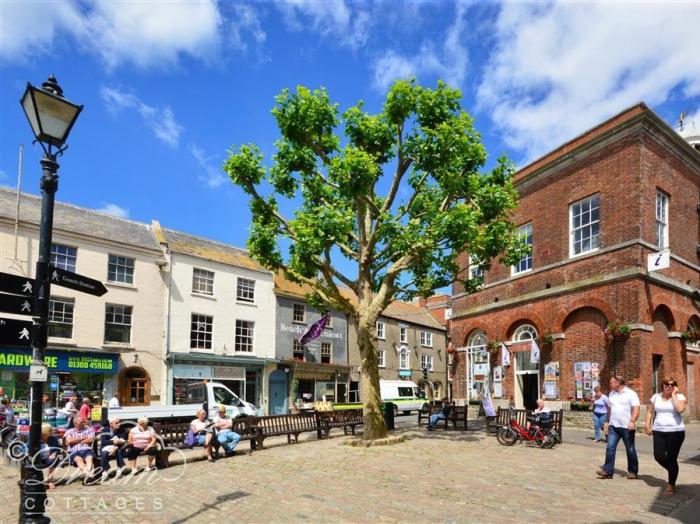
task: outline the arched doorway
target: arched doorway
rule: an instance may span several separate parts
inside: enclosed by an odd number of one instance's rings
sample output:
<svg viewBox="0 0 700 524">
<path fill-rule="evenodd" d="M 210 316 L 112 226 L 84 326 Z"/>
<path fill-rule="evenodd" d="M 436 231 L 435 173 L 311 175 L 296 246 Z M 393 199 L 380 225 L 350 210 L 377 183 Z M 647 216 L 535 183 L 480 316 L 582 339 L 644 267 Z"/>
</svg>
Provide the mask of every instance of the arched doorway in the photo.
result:
<svg viewBox="0 0 700 524">
<path fill-rule="evenodd" d="M 288 410 L 287 385 L 287 374 L 283 371 L 278 369 L 270 374 L 269 381 L 269 411 L 270 415 L 280 415 L 287 414 Z"/>
<path fill-rule="evenodd" d="M 150 378 L 147 372 L 141 367 L 130 367 L 125 369 L 120 373 L 119 388 L 119 395 L 121 406 L 141 406 L 150 405 Z"/>
<path fill-rule="evenodd" d="M 489 377 L 489 370 L 490 356 L 487 348 L 488 340 L 485 333 L 480 330 L 476 330 L 470 336 L 467 343 L 467 398 L 470 400 L 490 396 Z"/>
<path fill-rule="evenodd" d="M 536 401 L 539 396 L 540 386 L 540 382 L 539 363 L 535 363 L 531 362 L 531 347 L 528 343 L 524 351 L 514 352 L 512 358 L 515 376 L 515 403 L 517 408 L 536 409 Z M 517 328 L 514 333 L 512 339 L 513 342 L 525 342 L 536 339 L 538 335 L 536 328 L 528 323 Z"/>
</svg>

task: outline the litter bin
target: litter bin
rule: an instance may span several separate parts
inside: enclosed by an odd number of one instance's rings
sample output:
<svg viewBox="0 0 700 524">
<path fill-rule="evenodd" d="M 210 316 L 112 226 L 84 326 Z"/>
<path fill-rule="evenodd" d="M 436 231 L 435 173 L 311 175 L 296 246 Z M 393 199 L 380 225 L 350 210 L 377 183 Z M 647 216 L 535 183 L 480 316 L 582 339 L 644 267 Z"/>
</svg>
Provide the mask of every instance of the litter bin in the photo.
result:
<svg viewBox="0 0 700 524">
<path fill-rule="evenodd" d="M 394 408 L 394 404 L 390 402 L 383 402 L 382 406 L 384 417 L 385 424 L 388 430 L 395 430 Z"/>
</svg>

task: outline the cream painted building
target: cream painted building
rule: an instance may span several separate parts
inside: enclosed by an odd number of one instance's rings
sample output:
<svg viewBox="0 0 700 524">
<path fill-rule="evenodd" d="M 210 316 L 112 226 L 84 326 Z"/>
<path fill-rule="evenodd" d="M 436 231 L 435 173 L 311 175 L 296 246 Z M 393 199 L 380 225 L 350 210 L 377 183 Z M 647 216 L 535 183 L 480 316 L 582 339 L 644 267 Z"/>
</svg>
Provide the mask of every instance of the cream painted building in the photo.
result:
<svg viewBox="0 0 700 524">
<path fill-rule="evenodd" d="M 101 298 L 54 285 L 51 286 L 50 322 L 47 354 L 51 381 L 45 386 L 52 402 L 60 405 L 71 393 L 88 394 L 97 400 L 117 394 L 122 405 L 160 404 L 165 400 L 165 368 L 163 364 L 164 306 L 166 275 L 162 270 L 165 262 L 150 225 L 123 219 L 86 209 L 57 202 L 55 208 L 52 251 L 52 263 L 56 266 L 103 282 L 108 290 Z M 41 198 L 22 193 L 18 216 L 16 191 L 0 187 L 0 271 L 30 277 L 34 276 L 38 245 Z M 5 395 L 20 399 L 28 397 L 28 370 L 20 356 L 30 354 L 29 348 L 5 347 L 0 350 L 0 385 Z M 1 316 L 13 317 L 9 312 Z"/>
<path fill-rule="evenodd" d="M 261 413 L 267 413 L 267 375 L 276 368 L 275 349 L 275 302 L 273 274 L 256 263 L 240 248 L 160 227 L 155 221 L 153 227 L 169 267 L 166 293 L 164 318 L 166 322 L 165 348 L 168 378 L 168 402 L 179 403 L 185 400 L 186 385 L 194 381 L 211 380 L 223 383 L 242 398 L 256 405 Z"/>
</svg>

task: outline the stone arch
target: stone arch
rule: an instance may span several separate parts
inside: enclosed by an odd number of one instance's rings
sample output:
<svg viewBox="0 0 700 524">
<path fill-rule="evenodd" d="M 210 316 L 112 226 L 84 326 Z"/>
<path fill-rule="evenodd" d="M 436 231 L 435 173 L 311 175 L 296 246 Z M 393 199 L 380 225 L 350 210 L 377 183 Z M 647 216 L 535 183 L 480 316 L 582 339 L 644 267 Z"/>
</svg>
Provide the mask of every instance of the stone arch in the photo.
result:
<svg viewBox="0 0 700 524">
<path fill-rule="evenodd" d="M 533 326 L 536 330 L 540 336 L 546 332 L 544 324 L 539 316 L 529 314 L 525 317 L 521 317 L 516 320 L 510 324 L 505 333 L 505 339 L 510 340 L 517 329 L 523 325 L 529 324 Z"/>
<path fill-rule="evenodd" d="M 614 309 L 606 302 L 596 297 L 591 297 L 587 298 L 580 298 L 573 301 L 565 308 L 561 308 L 555 318 L 552 328 L 553 332 L 563 332 L 565 321 L 574 313 L 579 309 L 586 308 L 591 308 L 599 310 L 605 318 L 607 322 L 614 320 L 616 316 Z"/>
<path fill-rule="evenodd" d="M 462 347 L 466 347 L 470 338 L 474 331 L 481 330 L 486 334 L 488 340 L 494 339 L 492 335 L 493 327 L 483 321 L 479 320 L 472 320 L 469 324 L 465 335 L 461 345 Z"/>
<path fill-rule="evenodd" d="M 151 377 L 146 369 L 138 365 L 134 365 L 122 369 L 118 376 L 119 391 L 118 392 L 120 402 L 122 406 L 137 406 L 150 405 Z"/>
<path fill-rule="evenodd" d="M 652 323 L 656 325 L 657 322 L 662 322 L 666 327 L 668 331 L 674 331 L 676 326 L 675 319 L 670 307 L 663 303 L 655 306 L 652 316 Z"/>
</svg>

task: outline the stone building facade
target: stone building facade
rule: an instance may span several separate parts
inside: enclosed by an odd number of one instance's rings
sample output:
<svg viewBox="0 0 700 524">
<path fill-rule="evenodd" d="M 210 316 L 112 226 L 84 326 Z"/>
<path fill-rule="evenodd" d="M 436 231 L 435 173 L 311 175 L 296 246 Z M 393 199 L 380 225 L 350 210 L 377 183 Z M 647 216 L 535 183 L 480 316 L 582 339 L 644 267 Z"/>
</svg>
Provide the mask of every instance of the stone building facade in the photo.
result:
<svg viewBox="0 0 700 524">
<path fill-rule="evenodd" d="M 539 395 L 557 402 L 586 397 L 597 382 L 606 390 L 611 374 L 623 375 L 644 401 L 655 392 L 663 375 L 673 375 L 689 396 L 691 414 L 700 415 L 700 348 L 694 336 L 700 326 L 700 153 L 644 104 L 635 105 L 521 169 L 514 178 L 521 199 L 514 219 L 533 249 L 515 268 L 495 262 L 485 274 L 481 291 L 467 296 L 459 286 L 453 287 L 452 341 L 457 348 L 453 396 L 463 399 L 488 390 L 495 398 L 512 399 L 520 407 L 530 407 Z M 459 259 L 472 274 L 479 271 L 478 264 L 465 253 Z M 667 269 L 648 269 L 660 256 L 669 262 Z M 539 364 L 531 361 L 532 338 L 540 349 Z M 503 344 L 510 349 L 510 366 L 501 366 Z"/>
</svg>

